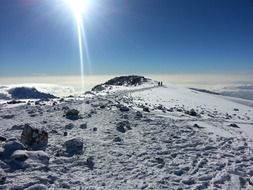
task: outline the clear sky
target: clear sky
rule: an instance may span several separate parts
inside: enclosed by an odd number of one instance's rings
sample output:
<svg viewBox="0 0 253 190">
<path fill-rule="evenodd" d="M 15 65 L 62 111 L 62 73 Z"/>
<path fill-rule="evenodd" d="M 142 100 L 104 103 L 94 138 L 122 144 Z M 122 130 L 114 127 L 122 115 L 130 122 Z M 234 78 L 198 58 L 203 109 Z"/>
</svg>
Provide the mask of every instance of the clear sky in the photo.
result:
<svg viewBox="0 0 253 190">
<path fill-rule="evenodd" d="M 155 74 L 178 73 L 235 72 L 253 72 L 253 0 L 247 0 L 89 0 L 96 3 L 85 17 L 84 24 L 92 74 L 150 73 Z M 0 76 L 58 75 L 74 75 L 80 73 L 78 49 L 75 22 L 72 13 L 63 4 L 63 0 L 0 0 Z M 88 67 L 85 63 L 85 72 L 88 73 Z"/>
</svg>

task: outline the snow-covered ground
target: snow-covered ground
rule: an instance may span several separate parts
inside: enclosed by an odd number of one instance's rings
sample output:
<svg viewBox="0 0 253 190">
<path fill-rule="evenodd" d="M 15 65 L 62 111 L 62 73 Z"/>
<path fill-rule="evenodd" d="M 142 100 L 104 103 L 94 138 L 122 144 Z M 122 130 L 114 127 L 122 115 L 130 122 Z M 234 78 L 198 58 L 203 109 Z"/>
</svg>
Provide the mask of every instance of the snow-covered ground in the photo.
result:
<svg viewBox="0 0 253 190">
<path fill-rule="evenodd" d="M 222 96 L 203 93 L 174 85 L 165 85 L 159 88 L 156 82 L 150 81 L 139 86 L 112 86 L 101 92 L 92 92 L 80 97 L 67 98 L 44 101 L 33 101 L 15 106 L 6 104 L 0 104 L 0 136 L 2 137 L 0 149 L 0 189 L 117 189 L 128 190 L 147 189 L 252 189 L 253 177 L 253 109 L 250 105 L 251 101 L 241 103 L 240 99 L 229 99 Z M 30 143 L 22 148 L 16 144 L 25 141 L 21 131 L 28 126 L 48 132 L 48 143 L 45 148 L 31 151 Z M 73 111 L 68 115 L 71 109 L 79 110 L 78 115 Z M 14 146 L 16 151 L 12 151 Z M 19 149 L 29 149 L 24 151 Z"/>
</svg>

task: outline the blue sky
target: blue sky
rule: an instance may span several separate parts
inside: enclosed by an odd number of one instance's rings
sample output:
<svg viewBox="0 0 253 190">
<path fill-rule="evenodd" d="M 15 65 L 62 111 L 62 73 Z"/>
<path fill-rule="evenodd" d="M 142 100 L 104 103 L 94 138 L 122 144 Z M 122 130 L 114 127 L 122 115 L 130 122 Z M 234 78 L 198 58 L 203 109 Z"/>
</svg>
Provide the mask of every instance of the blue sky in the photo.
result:
<svg viewBox="0 0 253 190">
<path fill-rule="evenodd" d="M 178 73 L 192 73 L 225 72 L 240 73 L 253 71 L 253 0 L 248 0 L 91 0 L 97 3 L 85 18 L 84 22 L 92 74 L 150 73 L 155 74 Z M 62 0 L 0 0 L 0 76 L 60 75 L 74 75 L 80 73 L 78 49 L 75 22 L 72 14 L 66 7 L 62 6 Z M 86 63 L 85 72 L 89 70 Z"/>
</svg>

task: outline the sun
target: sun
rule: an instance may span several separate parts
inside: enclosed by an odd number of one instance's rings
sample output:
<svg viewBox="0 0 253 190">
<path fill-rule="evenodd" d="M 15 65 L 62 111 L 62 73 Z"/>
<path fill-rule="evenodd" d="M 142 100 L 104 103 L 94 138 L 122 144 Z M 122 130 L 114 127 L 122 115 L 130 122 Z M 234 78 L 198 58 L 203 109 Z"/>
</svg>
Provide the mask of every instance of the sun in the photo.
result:
<svg viewBox="0 0 253 190">
<path fill-rule="evenodd" d="M 80 17 L 81 17 L 85 16 L 88 12 L 90 8 L 90 0 L 65 0 L 65 1 L 67 5 L 71 10 L 76 17 L 80 19 Z"/>
</svg>

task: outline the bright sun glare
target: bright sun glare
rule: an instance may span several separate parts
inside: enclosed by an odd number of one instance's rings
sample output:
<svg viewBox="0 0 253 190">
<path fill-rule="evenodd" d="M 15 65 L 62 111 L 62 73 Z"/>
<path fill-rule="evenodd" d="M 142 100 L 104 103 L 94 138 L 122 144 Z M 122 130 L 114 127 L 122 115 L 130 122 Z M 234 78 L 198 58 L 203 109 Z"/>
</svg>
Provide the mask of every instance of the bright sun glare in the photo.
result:
<svg viewBox="0 0 253 190">
<path fill-rule="evenodd" d="M 80 68 L 81 73 L 81 77 L 82 89 L 84 88 L 84 56 L 85 56 L 83 51 L 85 47 L 86 53 L 87 54 L 87 44 L 83 44 L 84 42 L 84 23 L 83 25 L 84 20 L 83 17 L 87 16 L 88 12 L 89 12 L 91 0 L 65 0 L 66 4 L 71 10 L 73 13 L 75 17 L 77 27 L 77 31 L 79 50 Z M 89 55 L 85 55 L 87 56 Z"/>
<path fill-rule="evenodd" d="M 85 15 L 88 11 L 90 7 L 90 5 L 89 0 L 65 0 L 67 4 L 72 11 L 75 15 L 75 16 L 79 18 Z"/>
</svg>

